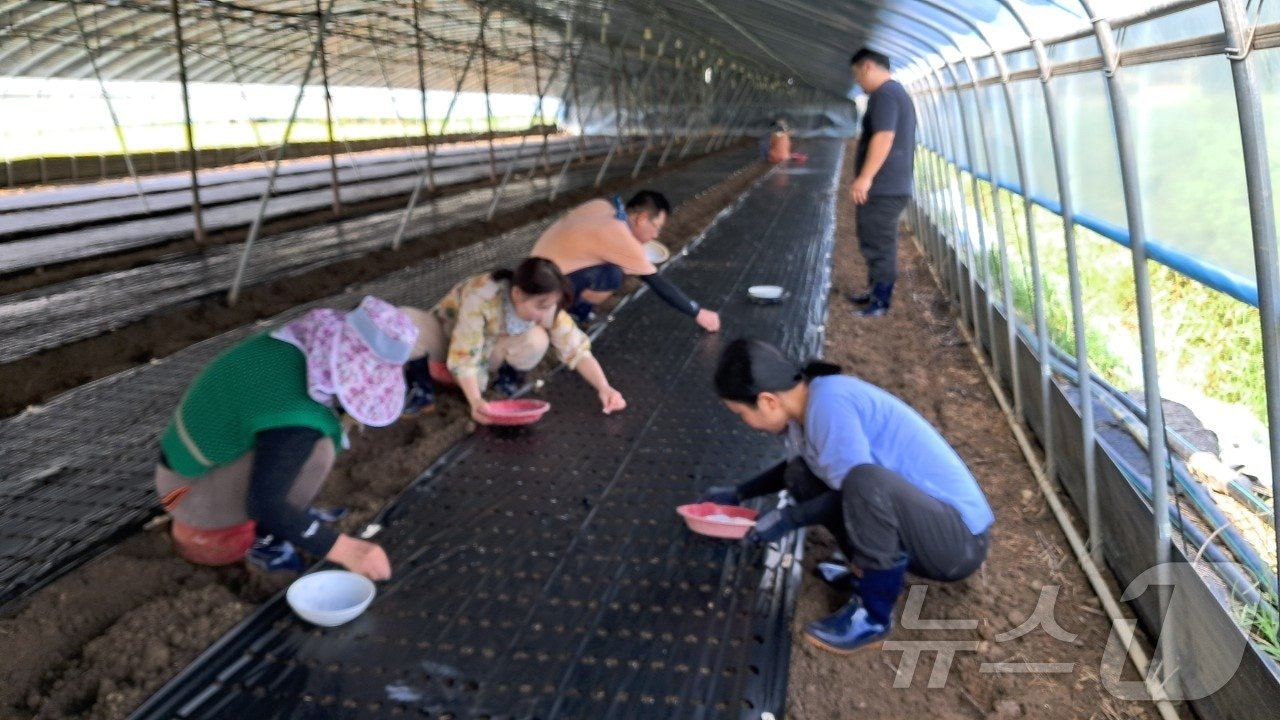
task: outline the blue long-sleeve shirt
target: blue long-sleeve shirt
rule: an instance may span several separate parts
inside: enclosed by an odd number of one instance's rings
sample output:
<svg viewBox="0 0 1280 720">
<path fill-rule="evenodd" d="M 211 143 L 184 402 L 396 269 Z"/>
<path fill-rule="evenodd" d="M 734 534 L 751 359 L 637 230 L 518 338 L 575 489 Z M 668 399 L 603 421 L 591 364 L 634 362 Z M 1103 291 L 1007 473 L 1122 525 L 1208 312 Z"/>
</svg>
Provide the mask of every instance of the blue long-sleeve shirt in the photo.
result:
<svg viewBox="0 0 1280 720">
<path fill-rule="evenodd" d="M 872 464 L 884 467 L 901 475 L 927 495 L 955 507 L 972 533 L 981 533 L 993 523 L 994 515 L 982 490 L 957 453 L 927 421 L 902 400 L 882 389 L 859 379 L 842 375 L 816 377 L 810 381 L 804 424 L 791 423 L 787 432 L 787 445 L 792 457 L 801 456 L 816 475 L 834 489 L 839 489 L 850 470 L 859 465 Z"/>
</svg>

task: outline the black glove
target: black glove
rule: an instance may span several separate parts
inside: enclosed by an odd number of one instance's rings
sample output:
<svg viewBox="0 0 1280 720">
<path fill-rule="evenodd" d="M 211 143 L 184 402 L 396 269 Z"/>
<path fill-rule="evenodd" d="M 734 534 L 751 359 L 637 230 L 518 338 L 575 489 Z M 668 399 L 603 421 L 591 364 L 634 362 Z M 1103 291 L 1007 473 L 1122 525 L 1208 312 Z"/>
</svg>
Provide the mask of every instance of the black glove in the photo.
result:
<svg viewBox="0 0 1280 720">
<path fill-rule="evenodd" d="M 736 486 L 713 486 L 705 491 L 699 499 L 700 502 L 709 502 L 721 505 L 726 505 L 735 506 L 740 504 L 741 500 Z"/>
<path fill-rule="evenodd" d="M 751 544 L 765 544 L 778 540 L 790 532 L 798 528 L 800 524 L 792 517 L 791 508 L 776 508 L 760 517 L 753 528 L 746 534 L 745 541 Z"/>
</svg>

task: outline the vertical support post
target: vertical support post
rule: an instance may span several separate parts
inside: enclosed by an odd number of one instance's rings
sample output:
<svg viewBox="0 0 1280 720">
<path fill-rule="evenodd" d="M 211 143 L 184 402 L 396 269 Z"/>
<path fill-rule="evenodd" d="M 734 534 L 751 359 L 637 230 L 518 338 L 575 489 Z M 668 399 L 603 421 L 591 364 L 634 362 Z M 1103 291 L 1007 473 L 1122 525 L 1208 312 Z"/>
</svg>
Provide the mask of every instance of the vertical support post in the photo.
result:
<svg viewBox="0 0 1280 720">
<path fill-rule="evenodd" d="M 1252 32 L 1246 33 L 1246 11 L 1240 0 L 1220 0 L 1219 4 L 1228 41 L 1227 57 L 1230 61 L 1239 118 L 1250 212 L 1263 347 L 1263 362 L 1272 476 L 1272 498 L 1280 498 L 1280 339 L 1280 260 L 1277 249 L 1277 233 L 1274 202 L 1260 92 L 1250 55 Z M 1273 525 L 1277 550 L 1280 554 L 1280 502 L 1273 507 Z M 1270 589 L 1280 603 L 1280 572 L 1275 587 Z"/>
<path fill-rule="evenodd" d="M 652 102 L 652 93 L 649 89 L 653 81 L 654 73 L 665 51 L 666 41 L 667 36 L 665 34 L 660 41 L 654 56 L 640 81 L 635 98 L 635 103 L 638 107 L 642 99 L 638 96 L 641 91 L 645 93 L 645 101 Z M 631 174 L 632 178 L 638 177 L 641 168 L 647 156 L 652 142 L 653 130 L 652 123 L 650 119 L 656 110 L 651 106 L 646 114 L 645 140 Z"/>
<path fill-rule="evenodd" d="M 260 199 L 259 207 L 241 252 L 236 272 L 228 293 L 228 305 L 235 305 L 238 300 L 240 288 L 252 248 L 260 232 L 266 209 L 271 195 L 274 190 L 274 183 L 305 93 L 305 89 L 310 78 L 320 51 L 320 46 L 318 41 L 309 57 L 290 116 Z M 332 12 L 335 0 L 331 0 L 320 19 L 322 29 Z"/>
<path fill-rule="evenodd" d="M 330 163 L 330 167 L 332 202 L 332 211 L 335 216 L 340 215 L 342 207 L 334 143 L 334 137 L 332 111 L 332 97 L 328 78 L 326 53 L 324 48 L 325 38 L 325 24 L 320 4 L 321 0 L 315 0 L 318 34 L 317 45 L 318 49 L 325 103 L 327 145 Z"/>
<path fill-rule="evenodd" d="M 926 258 L 935 268 L 938 264 L 936 246 L 936 234 L 932 225 L 931 211 L 928 206 L 932 204 L 931 191 L 929 179 L 929 157 L 932 153 L 928 139 L 928 118 L 921 107 L 917 97 L 913 95 L 913 107 L 917 117 L 917 142 L 925 147 L 925 153 L 917 155 L 916 161 L 923 168 L 913 168 L 913 190 L 910 205 L 913 219 L 912 224 L 926 254 Z M 944 294 L 946 291 L 946 279 L 942 278 Z"/>
<path fill-rule="evenodd" d="M 571 77 L 570 85 L 573 98 L 573 104 L 574 112 L 577 118 L 578 134 L 578 158 L 581 163 L 585 160 L 586 131 L 582 112 L 580 88 L 576 74 Z M 581 61 L 581 50 L 574 49 L 575 59 L 575 64 Z M 583 35 L 582 49 L 585 49 L 587 35 Z M 572 50 L 573 46 L 572 38 L 567 40 Z"/>
<path fill-rule="evenodd" d="M 948 211 L 938 203 L 938 190 L 940 186 L 937 176 L 937 158 L 941 152 L 937 139 L 932 132 L 933 122 L 922 122 L 920 128 L 926 151 L 919 175 L 925 189 L 923 206 L 925 210 L 926 230 L 931 241 L 934 264 L 943 280 L 942 291 L 950 297 L 952 285 L 948 274 L 943 271 L 946 239 L 942 222 Z M 918 104 L 917 118 L 926 119 L 930 116 L 927 100 L 922 98 Z M 920 195 L 916 195 L 918 204 Z"/>
<path fill-rule="evenodd" d="M 621 45 L 617 48 L 618 59 L 617 74 L 612 77 L 612 89 L 615 120 L 615 135 L 620 145 L 624 136 L 624 112 L 621 97 L 621 84 L 627 73 L 627 60 L 625 56 L 625 46 Z"/>
<path fill-rule="evenodd" d="M 486 222 L 491 221 L 503 196 L 516 167 L 521 160 L 529 137 L 529 133 L 524 133 L 509 162 L 501 182 L 494 190 L 485 218 Z M 533 118 L 541 118 L 543 114 L 543 104 L 546 93 L 554 82 L 565 56 L 563 49 L 543 87 L 540 83 L 536 86 L 537 98 Z M 534 158 L 533 167 L 537 167 L 538 159 Z"/>
<path fill-rule="evenodd" d="M 981 339 L 988 336 L 994 331 L 992 302 L 986 257 L 987 242 L 985 212 L 981 190 L 977 175 L 977 153 L 972 143 L 973 131 L 970 127 L 958 75 L 954 67 L 948 63 L 944 65 L 951 79 L 958 113 L 961 120 L 965 150 L 970 164 L 970 190 L 973 198 L 978 245 L 976 259 L 971 242 L 969 247 L 971 280 L 976 285 L 970 288 L 973 296 L 971 301 L 975 308 L 974 328 L 975 336 Z M 984 289 L 983 313 L 978 312 L 977 287 Z M 998 354 L 994 352 L 994 342 L 989 339 L 993 350 L 991 354 L 993 365 L 997 372 L 1000 366 Z M 985 334 L 979 329 L 978 317 L 985 317 Z"/>
<path fill-rule="evenodd" d="M 548 196 L 548 202 L 552 202 L 557 195 L 573 159 L 573 154 L 568 154 L 557 177 L 550 190 Z M 602 84 L 597 87 L 597 92 L 586 114 L 589 118 L 604 95 L 604 85 Z M 611 151 L 616 145 L 611 145 Z M 611 155 L 606 157 L 606 161 Z"/>
<path fill-rule="evenodd" d="M 946 178 L 946 166 L 948 162 L 948 156 L 955 158 L 954 151 L 949 147 L 946 134 L 941 131 L 945 127 L 939 107 L 940 98 L 929 81 L 930 77 L 925 74 L 922 84 L 927 86 L 922 95 L 921 104 L 926 107 L 931 121 L 925 130 L 935 147 L 934 157 L 930 159 L 933 165 L 935 192 L 942 192 L 940 210 L 949 228 L 939 247 L 939 268 L 950 246 L 954 267 L 952 274 L 944 276 L 949 278 L 949 297 L 959 303 L 963 314 L 962 294 L 960 290 L 960 253 L 959 246 L 960 236 L 957 223 L 958 212 L 953 205 L 953 198 L 950 185 Z"/>
<path fill-rule="evenodd" d="M 734 84 L 739 87 L 739 92 L 727 107 L 727 113 L 720 124 L 720 128 L 708 145 L 707 151 L 718 151 L 724 147 L 737 130 L 740 119 L 760 92 L 748 81 L 747 77 L 734 73 Z"/>
<path fill-rule="evenodd" d="M 103 98 L 109 112 L 121 151 L 122 156 L 135 187 L 135 191 L 145 212 L 150 213 L 150 207 L 143 189 L 131 155 L 128 149 L 122 126 L 106 87 L 96 57 L 91 48 L 84 25 L 79 13 L 79 3 L 72 3 L 71 8 L 78 28 L 81 41 L 99 86 Z M 42 181 L 45 180 L 42 158 Z"/>
<path fill-rule="evenodd" d="M 421 10 L 421 0 L 413 0 L 413 24 L 415 36 L 415 47 L 417 63 L 417 71 L 420 94 L 423 131 L 423 141 L 428 193 L 434 194 L 436 188 L 434 174 L 434 154 L 432 150 L 432 136 L 429 126 L 428 103 L 428 94 L 425 71 L 425 51 L 423 46 L 420 16 Z"/>
<path fill-rule="evenodd" d="M 436 143 L 429 146 L 427 160 L 419 174 L 418 180 L 415 185 L 392 240 L 391 246 L 393 250 L 398 249 L 402 242 L 405 231 L 419 200 L 423 184 L 424 174 L 430 167 L 435 154 L 438 150 L 440 144 Z M 486 10 L 481 14 L 480 29 L 477 38 L 472 44 L 462 70 L 455 85 L 455 89 L 442 121 L 440 136 L 446 135 L 446 129 L 460 93 L 479 47 L 484 28 L 490 13 Z"/>
<path fill-rule="evenodd" d="M 950 246 L 953 264 L 953 297 L 961 309 L 962 321 L 968 322 L 969 318 L 964 315 L 964 288 L 960 242 L 964 242 L 962 221 L 965 216 L 965 211 L 956 191 L 960 186 L 958 172 L 954 184 L 948 177 L 948 170 L 957 167 L 959 162 L 959 151 L 947 129 L 949 125 L 945 110 L 945 98 L 941 87 L 934 84 L 935 76 L 927 74 L 924 79 L 930 90 L 930 95 L 935 124 L 935 133 L 944 152 L 941 159 L 940 180 L 945 189 L 945 200 L 950 220 Z"/>
<path fill-rule="evenodd" d="M 246 108 L 250 105 L 244 90 L 244 82 L 238 64 L 230 50 L 230 43 L 224 27 L 222 11 L 215 8 L 213 12 L 217 24 L 224 54 L 239 88 L 242 101 Z M 256 151 L 261 162 L 266 163 L 268 159 L 265 146 L 260 133 L 257 122 L 250 111 L 247 118 L 255 141 Z"/>
<path fill-rule="evenodd" d="M 701 63 L 695 61 L 694 66 L 696 83 L 702 100 L 699 104 L 703 111 L 699 114 L 704 118 L 704 124 L 709 127 L 711 119 L 711 113 L 715 107 L 723 90 L 728 85 L 724 83 L 717 83 L 709 92 L 705 78 L 705 67 L 702 77 L 696 72 L 697 68 Z M 700 113 L 691 111 L 690 116 L 689 126 L 684 144 L 678 157 L 683 159 L 691 148 L 698 135 L 693 132 L 693 118 Z M 697 60 L 704 60 L 703 51 L 699 51 Z"/>
<path fill-rule="evenodd" d="M 730 113 L 734 112 L 738 105 L 749 92 L 749 84 L 744 80 L 735 83 L 726 78 L 722 85 L 733 88 L 729 100 L 723 107 L 728 108 Z M 727 120 L 727 117 L 716 124 L 716 129 L 709 132 L 709 138 L 703 149 L 704 154 L 710 152 L 712 147 L 725 131 Z M 713 104 L 712 109 L 714 113 L 715 106 Z"/>
<path fill-rule="evenodd" d="M 193 122 L 191 118 L 188 78 L 185 56 L 185 44 L 182 30 L 179 0 L 171 0 L 170 4 L 174 27 L 182 102 L 183 104 L 185 137 L 187 146 L 192 200 L 192 215 L 194 223 L 194 237 L 197 245 L 204 245 L 207 239 L 203 224 L 202 211 L 198 173 L 199 161 L 195 148 Z"/>
<path fill-rule="evenodd" d="M 672 104 L 676 92 L 682 86 L 682 60 L 680 56 L 675 56 L 674 61 L 675 68 L 671 80 L 671 91 L 664 107 L 667 118 L 667 139 L 657 164 L 659 168 L 664 166 L 673 147 L 677 136 L 676 119 L 676 113 Z"/>
<path fill-rule="evenodd" d="M 1022 418 L 1022 399 L 1018 373 L 1016 321 L 1016 313 L 1013 307 L 1012 289 L 1006 239 L 1003 221 L 1003 212 L 994 157 L 991 147 L 993 129 L 987 120 L 978 74 L 971 58 L 966 56 L 964 60 L 973 84 L 975 103 L 985 162 L 990 174 L 992 203 L 995 216 L 995 227 L 1002 268 L 1001 273 L 1004 311 L 1006 316 L 1006 336 L 1008 347 L 1009 378 L 1013 396 L 1015 417 Z M 997 357 L 992 337 L 992 358 Z M 983 264 L 989 267 L 988 259 L 984 256 Z M 994 323 L 990 326 L 994 333 Z M 988 298 L 991 291 L 988 287 Z"/>
<path fill-rule="evenodd" d="M 487 141 L 489 161 L 489 179 L 490 183 L 496 182 L 496 160 L 494 146 L 493 115 L 490 94 L 487 43 L 485 37 L 485 25 L 483 22 L 480 27 L 480 48 L 482 67 L 482 81 L 485 100 Z"/>
<path fill-rule="evenodd" d="M 545 126 L 543 107 L 543 98 L 550 87 L 552 80 L 548 79 L 547 89 L 539 91 L 537 123 L 541 137 L 540 156 L 544 174 L 550 171 L 548 152 L 548 133 Z M 541 88 L 540 67 L 538 56 L 536 25 L 531 18 L 529 22 L 530 42 L 530 49 L 535 78 L 535 88 Z M 561 60 L 565 54 L 562 48 Z"/>
<path fill-rule="evenodd" d="M 1169 515 L 1168 460 L 1162 404 L 1156 360 L 1156 349 L 1146 246 L 1146 232 L 1142 209 L 1141 187 L 1137 175 L 1137 161 L 1127 102 L 1123 87 L 1116 76 L 1119 70 L 1119 54 L 1110 23 L 1093 12 L 1091 0 L 1081 0 L 1081 4 L 1093 20 L 1095 32 L 1103 62 L 1119 159 L 1129 233 L 1138 315 L 1148 436 L 1148 455 L 1152 477 L 1153 530 L 1155 553 L 1153 561 L 1157 569 L 1159 606 L 1162 619 L 1170 612 L 1169 589 L 1172 580 L 1168 566 L 1171 556 L 1171 521 Z M 1177 657 L 1174 637 L 1162 633 L 1158 641 L 1161 660 L 1160 681 L 1168 681 L 1167 673 L 1174 671 Z"/>
<path fill-rule="evenodd" d="M 968 320 L 975 338 L 980 337 L 978 320 L 979 314 L 976 270 L 973 260 L 973 244 L 969 234 L 968 220 L 970 211 L 965 201 L 963 176 L 959 160 L 960 148 L 964 148 L 968 161 L 972 163 L 972 154 L 969 148 L 967 121 L 959 104 L 958 89 L 953 86 L 951 97 L 957 101 L 956 110 L 960 123 L 955 122 L 955 116 L 950 115 L 945 84 L 937 68 L 931 68 L 932 79 L 940 92 L 940 103 L 939 112 L 945 127 L 950 129 L 956 199 L 960 213 L 957 217 L 957 235 L 956 239 L 957 271 L 967 263 L 968 271 L 969 306 Z M 963 142 L 955 137 L 956 132 L 963 133 Z M 974 208 L 975 217 L 981 212 Z M 962 256 L 961 241 L 964 245 Z"/>
<path fill-rule="evenodd" d="M 625 73 L 625 69 L 618 67 L 619 63 L 625 65 L 625 57 L 622 49 L 625 45 L 626 40 L 630 34 L 630 28 L 618 47 L 616 55 L 611 61 L 610 70 L 610 75 L 613 80 L 613 89 L 615 120 L 615 137 L 593 183 L 593 188 L 599 188 L 602 182 L 622 140 L 621 117 L 618 82 L 616 77 L 614 77 L 615 71 L 619 74 Z"/>
<path fill-rule="evenodd" d="M 1078 390 L 1080 395 L 1080 406 L 1086 500 L 1086 518 L 1089 534 L 1089 551 L 1091 560 L 1097 565 L 1102 566 L 1104 541 L 1102 533 L 1095 464 L 1095 430 L 1093 408 L 1093 378 L 1088 359 L 1088 351 L 1083 304 L 1083 292 L 1079 266 L 1073 193 L 1071 189 L 1061 133 L 1061 117 L 1057 104 L 1056 90 L 1051 80 L 1051 65 L 1042 41 L 1033 40 L 1033 47 L 1039 65 L 1060 206 L 1064 231 L 1064 241 L 1067 258 Z"/>
<path fill-rule="evenodd" d="M 405 118 L 401 113 L 399 107 L 388 71 L 386 63 L 379 46 L 378 33 L 374 26 L 372 18 L 366 18 L 366 24 L 370 44 L 377 62 L 384 86 L 388 92 L 392 107 L 408 157 L 412 160 L 414 144 L 405 123 Z M 357 181 L 361 180 L 359 169 L 353 158 L 352 167 L 356 172 Z"/>
<path fill-rule="evenodd" d="M 1039 390 L 1042 409 L 1041 418 L 1042 426 L 1041 441 L 1045 454 L 1045 476 L 1051 480 L 1056 477 L 1054 462 L 1054 437 L 1050 404 L 1051 375 L 1050 346 L 1044 298 L 1044 286 L 1039 260 L 1038 243 L 1029 183 L 1030 179 L 1008 71 L 1003 55 L 1000 51 L 994 51 L 993 56 L 998 69 L 1014 146 L 1015 161 L 1022 192 L 1029 259 L 1032 274 L 1033 312 L 1037 342 Z"/>
</svg>

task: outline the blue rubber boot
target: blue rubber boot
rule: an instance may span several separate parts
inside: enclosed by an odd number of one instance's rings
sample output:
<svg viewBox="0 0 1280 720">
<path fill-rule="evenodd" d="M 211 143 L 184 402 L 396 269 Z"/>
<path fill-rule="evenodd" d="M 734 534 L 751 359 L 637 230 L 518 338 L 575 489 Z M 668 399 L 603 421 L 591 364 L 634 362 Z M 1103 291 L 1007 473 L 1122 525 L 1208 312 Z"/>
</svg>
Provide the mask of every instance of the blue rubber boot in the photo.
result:
<svg viewBox="0 0 1280 720">
<path fill-rule="evenodd" d="M 875 283 L 871 289 L 869 300 L 865 308 L 855 313 L 861 317 L 880 317 L 887 314 L 890 304 L 894 283 Z"/>
<path fill-rule="evenodd" d="M 809 623 L 805 630 L 805 639 L 825 650 L 844 655 L 877 645 L 889 635 L 892 629 L 892 614 L 896 601 L 904 586 L 907 563 L 905 557 L 891 568 L 880 570 L 864 569 L 859 584 L 859 592 L 844 607 L 829 617 Z"/>
</svg>

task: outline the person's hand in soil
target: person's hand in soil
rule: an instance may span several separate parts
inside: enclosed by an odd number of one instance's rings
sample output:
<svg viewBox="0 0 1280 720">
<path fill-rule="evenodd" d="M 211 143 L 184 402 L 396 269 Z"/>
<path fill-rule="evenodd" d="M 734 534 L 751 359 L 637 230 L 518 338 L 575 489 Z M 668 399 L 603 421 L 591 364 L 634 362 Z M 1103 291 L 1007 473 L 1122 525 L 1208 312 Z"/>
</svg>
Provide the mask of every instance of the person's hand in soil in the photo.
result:
<svg viewBox="0 0 1280 720">
<path fill-rule="evenodd" d="M 620 392 L 610 386 L 607 386 L 598 392 L 598 396 L 601 403 L 604 414 L 610 414 L 614 412 L 620 411 L 626 408 L 626 402 Z"/>
<path fill-rule="evenodd" d="M 338 539 L 325 557 L 351 571 L 376 581 L 389 579 L 391 575 L 391 566 L 387 555 L 379 545 L 343 534 Z"/>
<path fill-rule="evenodd" d="M 705 309 L 700 309 L 695 319 L 696 323 L 707 332 L 712 333 L 717 333 L 720 329 L 720 318 L 717 312 Z"/>
</svg>

